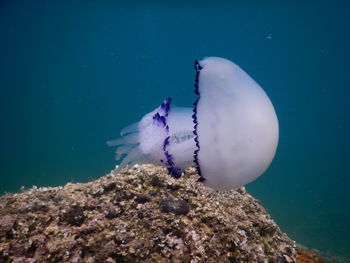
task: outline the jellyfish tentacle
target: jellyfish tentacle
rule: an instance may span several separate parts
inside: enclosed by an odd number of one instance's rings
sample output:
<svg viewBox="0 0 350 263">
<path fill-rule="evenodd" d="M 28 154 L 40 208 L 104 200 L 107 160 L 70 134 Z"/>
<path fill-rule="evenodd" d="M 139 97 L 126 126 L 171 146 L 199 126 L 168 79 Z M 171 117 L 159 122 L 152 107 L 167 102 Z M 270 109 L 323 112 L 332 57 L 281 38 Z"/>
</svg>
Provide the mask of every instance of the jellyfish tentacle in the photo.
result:
<svg viewBox="0 0 350 263">
<path fill-rule="evenodd" d="M 138 143 L 139 140 L 138 135 L 137 133 L 132 133 L 134 134 L 129 134 L 127 135 L 114 140 L 107 141 L 107 145 L 111 147 L 111 146 L 115 146 L 127 144 L 133 144 Z"/>
<path fill-rule="evenodd" d="M 139 158 L 141 158 L 143 154 L 142 153 L 139 148 L 133 148 L 128 154 L 122 161 L 118 167 L 117 171 L 119 171 L 124 168 L 131 162 L 138 159 Z"/>
<path fill-rule="evenodd" d="M 128 144 L 126 145 L 122 145 L 118 147 L 115 153 L 116 153 L 116 157 L 115 158 L 116 160 L 120 160 L 120 159 L 124 154 L 128 155 L 133 148 L 136 147 L 136 144 Z"/>
<path fill-rule="evenodd" d="M 134 123 L 125 127 L 120 131 L 120 135 L 123 136 L 130 133 L 134 133 L 139 131 L 138 124 L 138 122 L 137 122 L 135 123 Z"/>
</svg>

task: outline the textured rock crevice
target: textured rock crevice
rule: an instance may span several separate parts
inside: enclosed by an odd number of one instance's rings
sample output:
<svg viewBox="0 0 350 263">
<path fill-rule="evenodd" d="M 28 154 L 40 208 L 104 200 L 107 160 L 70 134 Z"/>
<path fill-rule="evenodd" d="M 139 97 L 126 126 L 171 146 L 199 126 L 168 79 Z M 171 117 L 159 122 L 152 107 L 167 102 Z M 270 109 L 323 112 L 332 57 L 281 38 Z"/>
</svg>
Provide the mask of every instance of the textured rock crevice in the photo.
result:
<svg viewBox="0 0 350 263">
<path fill-rule="evenodd" d="M 30 263 L 53 262 L 171 262 L 296 262 L 296 253 L 294 242 L 288 238 L 270 218 L 261 204 L 242 188 L 236 191 L 218 192 L 206 187 L 198 181 L 198 176 L 193 168 L 188 169 L 184 177 L 177 179 L 170 177 L 164 168 L 151 165 L 143 165 L 124 170 L 120 173 L 113 172 L 97 180 L 84 184 L 69 183 L 63 187 L 47 188 L 33 188 L 17 194 L 8 194 L 0 198 L 0 262 L 26 262 Z"/>
</svg>

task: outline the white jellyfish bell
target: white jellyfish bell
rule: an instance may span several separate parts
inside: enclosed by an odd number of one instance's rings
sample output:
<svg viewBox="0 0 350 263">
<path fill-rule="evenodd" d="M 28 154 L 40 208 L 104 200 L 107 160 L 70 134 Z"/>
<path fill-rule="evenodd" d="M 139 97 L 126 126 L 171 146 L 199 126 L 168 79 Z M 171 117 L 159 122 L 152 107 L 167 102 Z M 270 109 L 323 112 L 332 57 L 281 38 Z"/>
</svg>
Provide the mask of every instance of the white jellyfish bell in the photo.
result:
<svg viewBox="0 0 350 263">
<path fill-rule="evenodd" d="M 195 165 L 202 181 L 208 186 L 220 190 L 235 189 L 254 180 L 266 171 L 273 159 L 277 148 L 279 134 L 278 121 L 273 105 L 264 91 L 252 78 L 235 64 L 226 59 L 215 57 L 209 57 L 195 63 L 196 75 L 195 92 L 198 96 L 193 108 L 172 107 L 170 98 L 166 99 L 159 107 L 144 116 L 140 121 L 125 128 L 121 132 L 121 138 L 106 143 L 110 146 L 117 146 L 116 155 L 117 160 L 126 155 L 120 164 L 118 169 L 122 169 L 127 165 L 150 163 L 165 165 L 172 176 L 179 179 L 183 170 L 190 166 Z"/>
</svg>

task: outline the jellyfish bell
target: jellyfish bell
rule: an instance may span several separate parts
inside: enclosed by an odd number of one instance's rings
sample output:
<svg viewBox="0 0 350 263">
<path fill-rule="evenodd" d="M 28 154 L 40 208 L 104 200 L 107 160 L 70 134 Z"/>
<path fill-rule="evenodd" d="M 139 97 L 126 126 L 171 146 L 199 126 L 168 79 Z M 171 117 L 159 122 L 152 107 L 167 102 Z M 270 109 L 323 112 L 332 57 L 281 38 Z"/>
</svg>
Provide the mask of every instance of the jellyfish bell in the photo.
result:
<svg viewBox="0 0 350 263">
<path fill-rule="evenodd" d="M 268 168 L 275 154 L 278 141 L 278 121 L 272 104 L 268 97 L 261 87 L 241 69 L 229 60 L 215 57 L 210 57 L 203 60 L 195 62 L 196 73 L 195 92 L 198 96 L 193 108 L 174 107 L 170 98 L 166 99 L 159 107 L 147 114 L 137 123 L 128 126 L 121 131 L 122 137 L 116 140 L 107 142 L 108 146 L 118 146 L 116 152 L 116 160 L 124 156 L 119 166 L 119 170 L 128 165 L 147 163 L 157 164 L 166 166 L 171 175 L 178 178 L 187 167 L 195 165 L 201 178 L 207 186 L 220 190 L 235 189 L 256 179 Z"/>
<path fill-rule="evenodd" d="M 277 116 L 270 100 L 262 88 L 246 73 L 231 61 L 221 58 L 211 57 L 196 62 L 197 77 L 196 84 L 196 92 L 199 96 L 194 109 L 194 117 L 196 124 L 195 132 L 198 136 L 194 139 L 198 142 L 198 149 L 195 153 L 195 158 L 200 174 L 205 180 L 205 184 L 215 189 L 226 190 L 240 187 L 254 180 L 265 172 L 274 157 L 277 147 L 279 132 Z"/>
</svg>

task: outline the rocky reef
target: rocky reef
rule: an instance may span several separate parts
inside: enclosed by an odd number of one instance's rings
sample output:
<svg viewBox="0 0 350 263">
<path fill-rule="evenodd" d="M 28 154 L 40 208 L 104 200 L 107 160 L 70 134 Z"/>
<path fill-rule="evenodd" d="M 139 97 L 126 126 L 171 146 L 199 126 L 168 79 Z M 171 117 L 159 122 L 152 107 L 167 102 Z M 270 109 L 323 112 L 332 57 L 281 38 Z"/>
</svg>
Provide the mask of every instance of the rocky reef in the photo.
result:
<svg viewBox="0 0 350 263">
<path fill-rule="evenodd" d="M 43 188 L 34 188 L 15 194 L 6 194 L 0 198 L 0 263 L 84 262 L 88 263 L 99 262 L 221 262 L 270 262 L 280 262 L 287 263 L 296 262 L 297 253 L 294 242 L 283 233 L 265 210 L 259 201 L 255 199 L 242 188 L 225 192 L 215 191 L 198 182 L 198 176 L 193 168 L 188 169 L 182 178 L 176 179 L 169 176 L 165 168 L 151 165 L 143 165 L 123 170 L 120 174 L 114 171 L 100 179 L 86 183 L 69 183 L 63 187 Z"/>
</svg>

